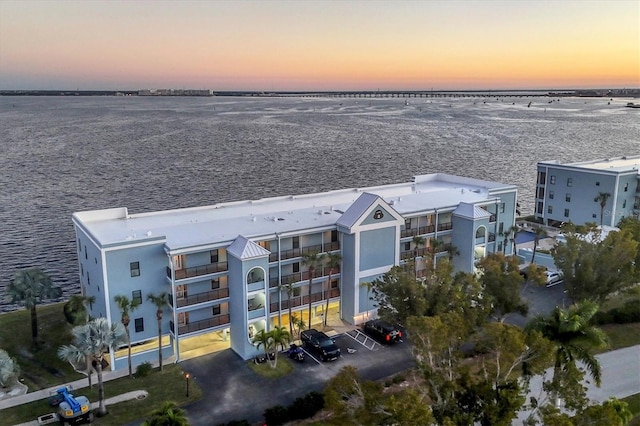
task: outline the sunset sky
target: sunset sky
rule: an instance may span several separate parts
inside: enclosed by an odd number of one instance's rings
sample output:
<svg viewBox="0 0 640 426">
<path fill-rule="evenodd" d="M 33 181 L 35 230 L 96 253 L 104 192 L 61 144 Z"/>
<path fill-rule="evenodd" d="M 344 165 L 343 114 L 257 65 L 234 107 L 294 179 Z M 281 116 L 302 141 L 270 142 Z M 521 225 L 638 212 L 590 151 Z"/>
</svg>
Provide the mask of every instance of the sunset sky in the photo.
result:
<svg viewBox="0 0 640 426">
<path fill-rule="evenodd" d="M 102 89 L 183 88 L 225 90 L 414 90 L 611 88 L 640 87 L 640 0 L 576 1 L 352 1 L 139 1 L 60 1 L 0 0 L 0 89 Z"/>
</svg>

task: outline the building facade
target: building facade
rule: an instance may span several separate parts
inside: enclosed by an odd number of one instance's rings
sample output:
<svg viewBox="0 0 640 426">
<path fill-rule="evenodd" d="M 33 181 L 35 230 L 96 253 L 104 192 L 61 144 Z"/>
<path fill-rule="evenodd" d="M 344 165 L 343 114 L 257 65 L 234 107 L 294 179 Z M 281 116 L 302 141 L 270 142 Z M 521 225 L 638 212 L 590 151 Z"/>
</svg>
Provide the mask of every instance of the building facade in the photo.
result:
<svg viewBox="0 0 640 426">
<path fill-rule="evenodd" d="M 609 159 L 561 164 L 557 161 L 538 162 L 537 175 L 535 217 L 542 220 L 544 224 L 557 226 L 567 221 L 580 226 L 590 221 L 599 225 L 616 226 L 623 217 L 640 217 L 640 156 L 625 156 Z"/>
<path fill-rule="evenodd" d="M 185 358 L 187 347 L 191 350 L 210 336 L 247 360 L 259 353 L 251 341 L 255 333 L 280 325 L 288 328 L 291 315 L 314 325 L 320 323 L 325 315 L 334 315 L 351 324 L 358 324 L 375 312 L 366 284 L 403 262 L 414 261 L 418 275 L 425 273 L 425 256 L 448 256 L 455 246 L 452 262 L 457 270 L 473 272 L 478 259 L 498 250 L 510 255 L 512 247 L 505 232 L 515 224 L 517 186 L 442 174 L 417 176 L 405 183 L 219 204 L 208 206 L 130 215 L 126 208 L 78 212 L 73 215 L 81 284 L 83 295 L 96 297 L 89 314 L 113 321 L 120 321 L 120 312 L 113 300 L 116 295 L 124 295 L 143 303 L 130 314 L 134 365 L 158 359 L 158 335 L 156 306 L 147 300 L 149 294 L 167 293 L 170 297 L 161 322 L 163 359 L 177 361 Z M 126 350 L 110 354 L 113 369 L 127 368 Z M 326 254 L 339 255 L 337 265 L 328 264 Z M 314 263 L 316 255 L 323 258 Z"/>
</svg>

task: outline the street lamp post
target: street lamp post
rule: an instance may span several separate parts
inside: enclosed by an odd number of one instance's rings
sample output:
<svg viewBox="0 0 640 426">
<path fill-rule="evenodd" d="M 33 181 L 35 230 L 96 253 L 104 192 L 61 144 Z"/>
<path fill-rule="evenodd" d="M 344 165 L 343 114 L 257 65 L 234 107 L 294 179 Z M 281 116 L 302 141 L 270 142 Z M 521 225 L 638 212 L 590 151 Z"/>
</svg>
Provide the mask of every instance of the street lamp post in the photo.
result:
<svg viewBox="0 0 640 426">
<path fill-rule="evenodd" d="M 186 396 L 188 399 L 189 395 L 189 382 L 190 374 L 188 373 L 185 374 L 186 382 Z"/>
</svg>

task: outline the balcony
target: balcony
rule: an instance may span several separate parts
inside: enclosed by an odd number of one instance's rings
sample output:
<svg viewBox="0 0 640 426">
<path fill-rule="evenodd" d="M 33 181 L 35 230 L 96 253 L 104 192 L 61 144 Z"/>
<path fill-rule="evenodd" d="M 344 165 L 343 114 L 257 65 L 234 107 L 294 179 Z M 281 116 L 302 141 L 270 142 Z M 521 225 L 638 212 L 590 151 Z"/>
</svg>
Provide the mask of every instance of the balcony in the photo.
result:
<svg viewBox="0 0 640 426">
<path fill-rule="evenodd" d="M 442 223 L 438 224 L 438 231 L 442 231 L 451 230 L 452 228 L 452 222 L 445 222 L 447 223 Z"/>
<path fill-rule="evenodd" d="M 182 335 L 198 331 L 216 327 L 224 325 L 229 324 L 230 318 L 228 314 L 220 315 L 210 318 L 203 320 L 191 322 L 187 324 L 178 326 L 178 331 L 177 335 Z M 170 328 L 174 335 L 176 334 L 174 322 L 170 320 Z"/>
<path fill-rule="evenodd" d="M 402 230 L 401 233 L 401 238 L 417 236 L 418 235 L 423 235 L 433 233 L 435 232 L 435 225 L 429 225 L 427 226 Z"/>
<path fill-rule="evenodd" d="M 282 285 L 286 285 L 291 284 L 302 281 L 309 281 L 309 271 L 299 272 L 282 276 Z M 313 277 L 314 279 L 326 276 L 328 276 L 330 268 L 326 267 L 315 269 Z M 274 277 L 270 277 L 269 283 L 269 287 L 272 288 L 278 287 L 279 283 L 278 275 Z M 340 273 L 340 267 L 336 267 L 331 271 L 333 276 Z"/>
<path fill-rule="evenodd" d="M 260 307 L 253 308 L 248 310 L 248 318 L 249 320 L 253 320 L 257 318 L 260 318 L 265 316 L 265 308 L 261 305 L 257 305 Z"/>
<path fill-rule="evenodd" d="M 227 262 L 220 262 L 206 265 L 187 268 L 175 270 L 175 279 L 177 280 L 210 274 L 227 271 L 228 270 L 228 266 Z M 171 271 L 170 267 L 167 267 L 167 276 L 171 279 Z"/>
<path fill-rule="evenodd" d="M 280 251 L 280 260 L 285 260 L 293 258 L 300 257 L 303 255 L 313 253 L 318 253 L 334 251 L 340 249 L 340 243 L 336 241 L 336 242 L 325 243 L 324 245 L 320 244 L 297 248 Z M 274 262 L 278 261 L 278 253 L 272 253 L 269 257 L 269 262 Z"/>
<path fill-rule="evenodd" d="M 229 288 L 221 288 L 209 291 L 188 296 L 185 298 L 181 298 L 177 299 L 177 306 L 175 306 L 172 295 L 169 295 L 169 302 L 172 307 L 176 307 L 178 308 L 220 299 L 229 297 Z"/>
<path fill-rule="evenodd" d="M 288 300 L 282 300 L 282 310 L 289 310 L 289 303 L 291 303 L 291 307 L 293 308 L 305 305 L 308 305 L 309 301 L 309 295 L 303 296 L 293 297 Z M 324 299 L 322 291 L 320 292 L 311 294 L 312 304 L 326 299 L 328 293 L 324 293 Z M 337 287 L 329 291 L 328 299 L 332 299 L 340 296 L 340 291 Z M 278 303 L 270 303 L 270 312 L 273 313 L 279 311 Z"/>
</svg>

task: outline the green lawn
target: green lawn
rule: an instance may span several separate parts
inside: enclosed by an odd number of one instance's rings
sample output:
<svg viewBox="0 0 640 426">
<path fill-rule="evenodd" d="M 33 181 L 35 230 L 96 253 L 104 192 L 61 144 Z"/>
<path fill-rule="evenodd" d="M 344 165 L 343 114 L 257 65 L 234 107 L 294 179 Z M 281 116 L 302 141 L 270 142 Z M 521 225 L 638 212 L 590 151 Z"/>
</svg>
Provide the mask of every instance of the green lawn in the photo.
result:
<svg viewBox="0 0 640 426">
<path fill-rule="evenodd" d="M 596 353 L 601 353 L 609 350 L 613 350 L 640 344 L 640 323 L 632 323 L 628 324 L 610 324 L 599 326 L 607 335 L 609 339 L 609 347 L 601 350 L 596 351 Z"/>
<path fill-rule="evenodd" d="M 629 409 L 635 416 L 628 425 L 631 426 L 640 426 L 640 394 L 636 394 L 623 399 L 621 399 L 629 405 Z"/>
<path fill-rule="evenodd" d="M 202 394 L 201 390 L 194 381 L 190 381 L 190 387 L 189 398 L 186 397 L 186 382 L 180 364 L 171 364 L 165 366 L 161 373 L 157 368 L 147 377 L 131 379 L 127 377 L 104 383 L 105 391 L 105 397 L 107 398 L 135 390 L 146 390 L 150 393 L 145 400 L 133 400 L 107 406 L 108 414 L 105 418 L 97 418 L 93 425 L 108 425 L 125 424 L 144 417 L 153 410 L 161 406 L 164 401 L 175 401 L 179 406 L 200 399 Z M 46 399 L 15 407 L 2 410 L 2 424 L 16 424 L 33 420 L 40 416 L 54 411 Z M 98 398 L 98 388 L 96 384 L 91 388 L 78 389 L 74 394 L 87 396 L 91 402 L 96 402 Z"/>
</svg>

